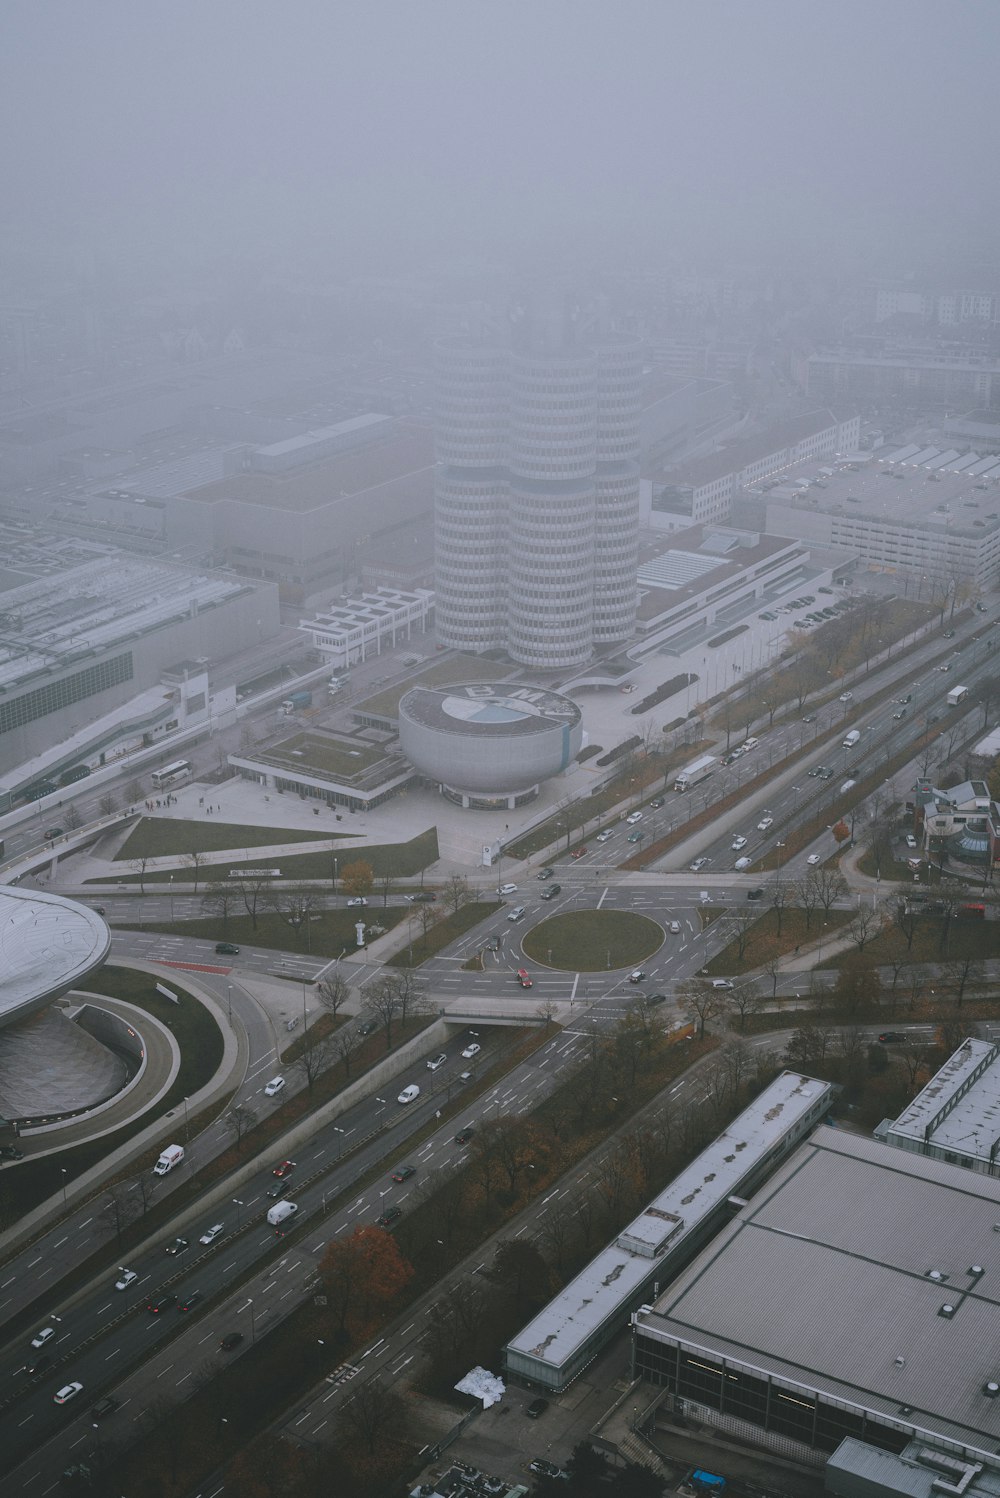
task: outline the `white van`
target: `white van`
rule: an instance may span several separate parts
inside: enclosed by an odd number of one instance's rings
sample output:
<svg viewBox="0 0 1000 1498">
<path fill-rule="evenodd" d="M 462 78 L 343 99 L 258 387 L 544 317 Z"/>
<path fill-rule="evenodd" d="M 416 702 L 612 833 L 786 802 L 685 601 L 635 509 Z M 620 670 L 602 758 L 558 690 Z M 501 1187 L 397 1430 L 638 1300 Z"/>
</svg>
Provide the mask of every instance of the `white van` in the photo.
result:
<svg viewBox="0 0 1000 1498">
<path fill-rule="evenodd" d="M 184 1147 L 175 1144 L 167 1147 L 161 1154 L 153 1168 L 153 1173 L 163 1177 L 183 1161 L 185 1154 Z"/>
<path fill-rule="evenodd" d="M 751 859 L 746 857 L 737 858 L 733 868 L 737 871 L 742 872 L 751 867 Z"/>
<path fill-rule="evenodd" d="M 266 1215 L 266 1220 L 271 1226 L 276 1228 L 289 1219 L 299 1210 L 296 1203 L 287 1200 L 278 1203 L 269 1209 Z"/>
</svg>

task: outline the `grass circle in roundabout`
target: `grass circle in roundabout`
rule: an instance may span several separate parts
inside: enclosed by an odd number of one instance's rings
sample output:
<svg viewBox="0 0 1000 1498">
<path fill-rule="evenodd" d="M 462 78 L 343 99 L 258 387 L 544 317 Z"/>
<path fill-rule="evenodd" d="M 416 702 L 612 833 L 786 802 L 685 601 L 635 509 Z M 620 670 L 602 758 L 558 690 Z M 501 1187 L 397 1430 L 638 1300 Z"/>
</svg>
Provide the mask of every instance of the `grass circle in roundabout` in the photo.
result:
<svg viewBox="0 0 1000 1498">
<path fill-rule="evenodd" d="M 660 925 L 646 916 L 629 911 L 609 910 L 567 911 L 545 919 L 526 933 L 521 942 L 524 953 L 542 965 L 575 972 L 605 970 L 635 966 L 660 948 L 666 934 Z"/>
</svg>

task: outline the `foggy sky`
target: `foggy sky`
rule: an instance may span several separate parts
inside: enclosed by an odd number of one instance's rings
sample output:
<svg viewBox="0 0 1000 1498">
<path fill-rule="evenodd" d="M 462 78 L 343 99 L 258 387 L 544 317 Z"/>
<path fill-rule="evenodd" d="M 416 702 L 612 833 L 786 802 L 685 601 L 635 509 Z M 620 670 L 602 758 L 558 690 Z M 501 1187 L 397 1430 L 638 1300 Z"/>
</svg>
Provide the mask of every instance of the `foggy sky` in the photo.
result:
<svg viewBox="0 0 1000 1498">
<path fill-rule="evenodd" d="M 613 253 L 625 258 L 700 246 L 706 255 L 780 251 L 882 270 L 885 259 L 937 245 L 959 246 L 994 235 L 1000 4 L 993 0 L 504 0 L 173 0 L 5 0 L 0 9 L 0 246 L 106 247 L 137 257 L 295 254 L 394 269 L 427 256 Z"/>
</svg>

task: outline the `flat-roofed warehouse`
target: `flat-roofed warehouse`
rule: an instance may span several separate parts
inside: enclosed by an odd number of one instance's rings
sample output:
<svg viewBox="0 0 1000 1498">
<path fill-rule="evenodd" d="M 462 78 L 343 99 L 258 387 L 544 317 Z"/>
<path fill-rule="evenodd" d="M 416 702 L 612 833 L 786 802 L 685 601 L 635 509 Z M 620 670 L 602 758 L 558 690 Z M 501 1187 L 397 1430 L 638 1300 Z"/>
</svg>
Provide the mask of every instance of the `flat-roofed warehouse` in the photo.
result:
<svg viewBox="0 0 1000 1498">
<path fill-rule="evenodd" d="M 822 1126 L 780 1168 L 655 1303 L 633 1315 L 634 1374 L 667 1391 L 659 1417 L 683 1410 L 698 1420 L 782 1451 L 832 1452 L 846 1436 L 898 1453 L 914 1439 L 964 1458 L 996 1464 L 1000 1438 L 1000 1182 Z"/>
</svg>

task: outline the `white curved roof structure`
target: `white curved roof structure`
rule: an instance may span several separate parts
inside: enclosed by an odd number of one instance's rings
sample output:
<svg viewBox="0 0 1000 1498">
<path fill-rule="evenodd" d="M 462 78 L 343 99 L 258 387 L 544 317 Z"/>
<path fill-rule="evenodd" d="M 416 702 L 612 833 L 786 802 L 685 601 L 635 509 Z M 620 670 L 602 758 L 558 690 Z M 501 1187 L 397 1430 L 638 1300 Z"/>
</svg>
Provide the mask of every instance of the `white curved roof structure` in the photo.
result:
<svg viewBox="0 0 1000 1498">
<path fill-rule="evenodd" d="M 0 888 L 0 1029 L 48 1005 L 101 966 L 110 951 L 111 937 L 108 927 L 96 912 L 71 900 L 56 895 L 6 885 Z"/>
</svg>

